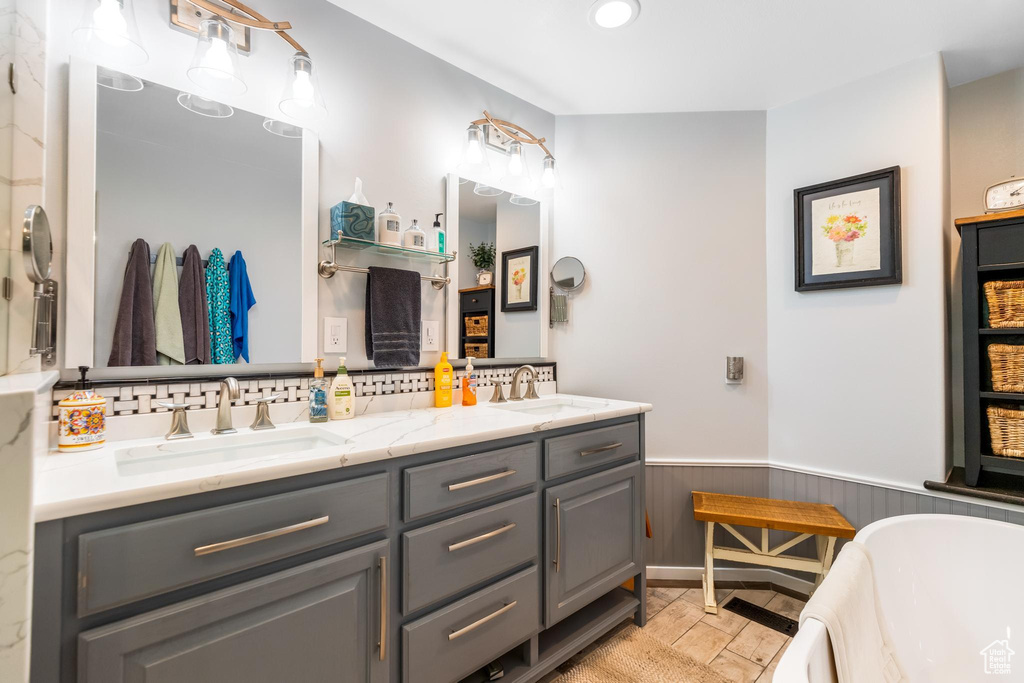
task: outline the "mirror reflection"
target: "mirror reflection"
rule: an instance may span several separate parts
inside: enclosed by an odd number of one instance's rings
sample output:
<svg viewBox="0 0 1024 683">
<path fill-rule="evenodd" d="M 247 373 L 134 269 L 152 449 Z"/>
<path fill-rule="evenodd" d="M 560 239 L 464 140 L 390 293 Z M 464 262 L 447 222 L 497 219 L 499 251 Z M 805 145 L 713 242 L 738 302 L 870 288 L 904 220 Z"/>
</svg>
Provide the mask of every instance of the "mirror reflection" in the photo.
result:
<svg viewBox="0 0 1024 683">
<path fill-rule="evenodd" d="M 459 318 L 459 357 L 490 358 L 529 358 L 541 356 L 541 319 L 539 297 L 548 295 L 544 287 L 542 292 L 539 258 L 541 204 L 518 205 L 510 201 L 511 194 L 462 179 L 458 190 Z M 479 185 L 483 192 L 473 191 Z"/>
<path fill-rule="evenodd" d="M 95 366 L 262 363 L 298 362 L 300 357 L 302 130 L 293 128 L 291 137 L 275 133 L 260 116 L 147 81 L 136 92 L 104 88 L 101 74 L 96 94 Z"/>
</svg>

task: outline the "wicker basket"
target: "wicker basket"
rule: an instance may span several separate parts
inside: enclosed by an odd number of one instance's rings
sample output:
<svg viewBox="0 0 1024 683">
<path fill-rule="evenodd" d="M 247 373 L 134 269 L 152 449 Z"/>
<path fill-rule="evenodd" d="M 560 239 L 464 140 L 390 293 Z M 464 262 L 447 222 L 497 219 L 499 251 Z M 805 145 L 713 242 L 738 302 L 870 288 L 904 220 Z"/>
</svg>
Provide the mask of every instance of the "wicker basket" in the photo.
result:
<svg viewBox="0 0 1024 683">
<path fill-rule="evenodd" d="M 466 336 L 479 336 L 481 337 L 488 336 L 489 321 L 487 316 L 465 316 Z"/>
<path fill-rule="evenodd" d="M 991 344 L 986 348 L 991 366 L 993 390 L 997 392 L 1024 393 L 1024 346 L 1004 344 Z"/>
<path fill-rule="evenodd" d="M 1024 281 L 992 281 L 985 283 L 984 289 L 989 311 L 989 327 L 994 328 L 1024 328 Z"/>
<path fill-rule="evenodd" d="M 1024 410 L 1014 409 L 996 406 L 988 406 L 987 411 L 992 449 L 995 455 L 1019 458 L 1024 458 Z"/>
<path fill-rule="evenodd" d="M 488 358 L 488 343 L 483 343 L 475 344 L 467 343 L 465 346 L 465 351 L 464 356 L 468 358 Z"/>
</svg>

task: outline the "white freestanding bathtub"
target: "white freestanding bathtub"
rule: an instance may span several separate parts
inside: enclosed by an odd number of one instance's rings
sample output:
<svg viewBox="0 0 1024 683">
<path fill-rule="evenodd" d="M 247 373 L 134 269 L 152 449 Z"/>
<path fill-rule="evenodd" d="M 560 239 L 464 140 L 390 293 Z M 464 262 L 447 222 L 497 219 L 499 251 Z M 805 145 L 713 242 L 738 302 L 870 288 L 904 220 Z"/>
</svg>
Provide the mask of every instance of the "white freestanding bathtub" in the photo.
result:
<svg viewBox="0 0 1024 683">
<path fill-rule="evenodd" d="M 987 680 L 1024 681 L 1024 526 L 971 517 L 927 514 L 887 518 L 863 528 L 851 542 L 863 543 L 872 559 L 879 616 L 888 632 L 900 665 L 912 683 L 961 683 Z M 837 681 L 829 637 L 822 622 L 808 618 L 780 661 L 773 680 L 777 683 L 833 683 Z M 1008 649 L 1020 653 L 1010 657 L 1010 673 L 992 676 L 985 673 L 989 655 L 1006 658 Z"/>
</svg>

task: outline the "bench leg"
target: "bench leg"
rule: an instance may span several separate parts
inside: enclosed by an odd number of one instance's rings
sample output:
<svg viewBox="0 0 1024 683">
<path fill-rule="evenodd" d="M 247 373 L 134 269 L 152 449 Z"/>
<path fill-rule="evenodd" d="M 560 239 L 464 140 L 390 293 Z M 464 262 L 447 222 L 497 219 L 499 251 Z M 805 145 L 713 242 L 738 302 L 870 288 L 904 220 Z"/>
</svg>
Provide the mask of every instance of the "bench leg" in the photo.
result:
<svg viewBox="0 0 1024 683">
<path fill-rule="evenodd" d="M 822 565 L 821 572 L 815 577 L 814 586 L 815 590 L 820 585 L 829 572 L 833 561 L 835 544 L 837 539 L 833 537 L 820 536 L 816 536 L 817 555 Z"/>
<path fill-rule="evenodd" d="M 715 593 L 713 565 L 714 537 L 714 522 L 706 522 L 705 557 L 705 570 L 703 576 L 703 586 L 705 605 L 704 609 L 706 613 L 715 614 L 719 613 Z"/>
</svg>

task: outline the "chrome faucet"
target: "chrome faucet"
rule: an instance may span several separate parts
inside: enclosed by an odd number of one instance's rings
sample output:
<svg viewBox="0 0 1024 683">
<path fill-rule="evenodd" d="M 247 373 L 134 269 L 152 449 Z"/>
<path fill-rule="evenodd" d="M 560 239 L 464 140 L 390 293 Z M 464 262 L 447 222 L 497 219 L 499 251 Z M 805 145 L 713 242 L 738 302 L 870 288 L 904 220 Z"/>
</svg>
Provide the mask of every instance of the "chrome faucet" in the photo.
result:
<svg viewBox="0 0 1024 683">
<path fill-rule="evenodd" d="M 537 399 L 539 396 L 536 391 L 536 382 L 538 378 L 538 371 L 531 365 L 523 365 L 517 369 L 513 375 L 509 397 L 509 401 L 518 401 L 523 400 L 519 390 L 521 378 L 524 372 L 529 374 L 529 382 L 525 399 Z"/>
<path fill-rule="evenodd" d="M 235 433 L 236 431 L 233 427 L 231 413 L 231 402 L 240 396 L 239 386 L 236 379 L 232 377 L 227 377 L 221 381 L 220 388 L 216 426 L 212 431 L 213 434 L 226 434 Z"/>
</svg>

